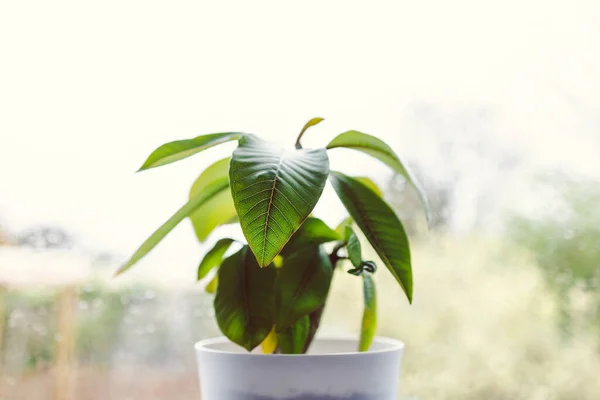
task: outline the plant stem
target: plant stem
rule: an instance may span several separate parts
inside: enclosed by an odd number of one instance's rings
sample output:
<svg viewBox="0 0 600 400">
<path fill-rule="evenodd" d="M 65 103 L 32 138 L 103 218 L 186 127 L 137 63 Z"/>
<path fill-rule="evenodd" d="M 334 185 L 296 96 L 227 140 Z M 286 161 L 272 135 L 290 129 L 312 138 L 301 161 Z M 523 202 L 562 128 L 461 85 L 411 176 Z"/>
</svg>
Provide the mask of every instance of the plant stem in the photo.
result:
<svg viewBox="0 0 600 400">
<path fill-rule="evenodd" d="M 332 265 L 332 268 L 335 270 L 338 261 L 345 258 L 338 255 L 339 250 L 340 250 L 346 246 L 346 242 L 341 242 L 337 244 L 336 244 L 331 253 L 329 256 L 330 261 Z"/>
<path fill-rule="evenodd" d="M 300 142 L 301 139 L 305 131 L 303 130 L 299 135 L 297 138 L 295 145 L 296 150 L 297 149 L 301 149 L 303 148 Z"/>
<path fill-rule="evenodd" d="M 295 144 L 296 149 L 302 149 L 302 145 L 301 145 L 300 141 L 303 135 L 306 131 L 309 128 L 322 122 L 325 119 L 317 117 L 312 119 L 306 123 L 298 136 L 298 137 Z"/>
<path fill-rule="evenodd" d="M 328 292 L 322 305 L 316 310 L 309 314 L 310 326 L 310 330 L 303 350 L 303 354 L 306 353 L 312 342 L 319 327 L 324 310 L 330 292 Z M 338 261 L 347 258 L 338 256 L 339 250 L 346 246 L 346 243 L 341 242 L 336 245 L 329 256 L 330 261 L 332 265 L 332 270 L 335 271 Z"/>
</svg>

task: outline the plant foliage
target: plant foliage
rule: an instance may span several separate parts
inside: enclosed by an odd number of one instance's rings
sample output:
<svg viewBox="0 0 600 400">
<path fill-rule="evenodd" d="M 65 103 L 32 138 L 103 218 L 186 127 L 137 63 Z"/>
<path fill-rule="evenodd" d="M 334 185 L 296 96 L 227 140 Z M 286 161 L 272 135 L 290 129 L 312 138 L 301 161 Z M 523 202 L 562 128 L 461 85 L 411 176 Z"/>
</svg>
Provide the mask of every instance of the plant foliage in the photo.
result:
<svg viewBox="0 0 600 400">
<path fill-rule="evenodd" d="M 376 327 L 376 290 L 372 276 L 376 271 L 376 262 L 362 259 L 362 245 L 353 224 L 359 229 L 412 302 L 413 280 L 408 238 L 400 221 L 374 182 L 364 177 L 350 177 L 329 169 L 328 151 L 337 148 L 347 148 L 361 151 L 383 162 L 405 178 L 419 193 L 428 219 L 429 213 L 427 200 L 421 187 L 407 167 L 387 144 L 375 137 L 356 131 L 348 131 L 337 136 L 325 148 L 303 149 L 300 139 L 308 129 L 322 122 L 323 118 L 313 118 L 305 124 L 296 141 L 295 148 L 283 149 L 254 135 L 235 132 L 211 134 L 168 143 L 157 148 L 139 170 L 149 169 L 184 159 L 221 143 L 237 140 L 238 145 L 231 157 L 216 162 L 202 172 L 191 188 L 188 202 L 147 239 L 117 273 L 127 270 L 146 255 L 184 218 L 189 217 L 199 241 L 203 242 L 221 225 L 239 223 L 247 243 L 233 255 L 225 257 L 235 240 L 227 238 L 220 239 L 205 255 L 198 268 L 198 280 L 209 280 L 206 291 L 215 294 L 214 305 L 217 322 L 222 332 L 233 342 L 250 351 L 260 345 L 265 353 L 296 354 L 306 352 L 318 328 L 336 267 L 345 259 L 349 259 L 353 267 L 347 271 L 362 278 L 363 286 L 364 310 L 359 345 L 359 351 L 366 351 L 372 342 Z M 328 180 L 350 215 L 334 230 L 319 219 L 311 216 Z M 209 272 L 217 270 L 216 276 L 208 278 Z"/>
</svg>

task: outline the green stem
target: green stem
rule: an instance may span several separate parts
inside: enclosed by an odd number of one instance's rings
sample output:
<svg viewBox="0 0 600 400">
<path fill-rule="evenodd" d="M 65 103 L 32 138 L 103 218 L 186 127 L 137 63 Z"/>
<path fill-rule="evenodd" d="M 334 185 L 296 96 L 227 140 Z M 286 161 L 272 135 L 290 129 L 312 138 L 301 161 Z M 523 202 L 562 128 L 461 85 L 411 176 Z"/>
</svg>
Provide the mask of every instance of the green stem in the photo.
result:
<svg viewBox="0 0 600 400">
<path fill-rule="evenodd" d="M 306 130 L 311 127 L 318 124 L 324 120 L 325 119 L 317 117 L 312 119 L 305 124 L 298 137 L 295 144 L 296 149 L 302 149 L 302 146 L 300 142 L 301 139 Z"/>
<path fill-rule="evenodd" d="M 297 138 L 295 145 L 296 150 L 297 149 L 301 149 L 303 148 L 300 142 L 301 139 L 305 131 L 306 130 L 302 130 Z"/>
<path fill-rule="evenodd" d="M 322 305 L 316 310 L 309 314 L 310 325 L 310 329 L 309 334 L 304 346 L 303 353 L 306 353 L 312 342 L 319 327 L 329 294 L 328 292 Z M 341 260 L 345 257 L 341 257 L 337 254 L 344 246 L 345 248 L 346 243 L 338 243 L 334 248 L 329 256 L 332 265 L 332 269 L 335 270 L 337 263 Z"/>
</svg>

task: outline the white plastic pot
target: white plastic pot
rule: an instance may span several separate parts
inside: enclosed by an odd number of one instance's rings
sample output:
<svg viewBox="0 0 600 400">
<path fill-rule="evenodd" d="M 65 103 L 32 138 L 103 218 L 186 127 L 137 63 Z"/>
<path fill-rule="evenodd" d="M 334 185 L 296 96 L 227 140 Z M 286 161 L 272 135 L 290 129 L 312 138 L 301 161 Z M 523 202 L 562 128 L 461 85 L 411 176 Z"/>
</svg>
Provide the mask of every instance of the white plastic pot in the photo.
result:
<svg viewBox="0 0 600 400">
<path fill-rule="evenodd" d="M 356 352 L 358 345 L 357 340 L 345 339 L 315 339 L 307 355 L 266 355 L 258 353 L 249 353 L 222 337 L 200 341 L 196 345 L 202 400 L 396 400 L 397 396 L 400 367 L 404 346 L 402 342 L 386 338 L 376 338 L 368 352 Z"/>
</svg>

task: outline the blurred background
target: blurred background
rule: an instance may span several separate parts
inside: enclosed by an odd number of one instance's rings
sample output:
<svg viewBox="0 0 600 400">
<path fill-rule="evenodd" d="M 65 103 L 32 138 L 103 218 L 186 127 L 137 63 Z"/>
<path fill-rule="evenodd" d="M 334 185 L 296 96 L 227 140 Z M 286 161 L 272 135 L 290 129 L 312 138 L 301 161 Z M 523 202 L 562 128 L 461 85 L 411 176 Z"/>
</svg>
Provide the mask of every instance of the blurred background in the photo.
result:
<svg viewBox="0 0 600 400">
<path fill-rule="evenodd" d="M 175 2 L 106 0 L 102 2 L 21 0 L 0 2 L 0 400 L 42 399 L 63 400 L 199 398 L 192 345 L 197 340 L 219 334 L 212 317 L 212 299 L 194 279 L 202 255 L 224 233 L 218 231 L 199 245 L 187 220 L 127 275 L 113 279 L 112 274 L 146 237 L 185 202 L 192 182 L 206 166 L 230 153 L 235 144 L 224 145 L 178 163 L 139 174 L 134 173 L 153 149 L 165 142 L 208 133 L 242 129 L 291 147 L 305 121 L 319 115 L 327 120 L 305 134 L 304 147 L 321 147 L 343 130 L 354 129 L 379 136 L 391 144 L 421 179 L 432 203 L 434 222 L 428 231 L 415 194 L 381 164 L 353 151 L 331 152 L 331 167 L 376 180 L 403 220 L 412 237 L 415 301 L 411 307 L 383 268 L 376 276 L 379 289 L 379 333 L 406 341 L 400 400 L 567 400 L 600 399 L 600 51 L 600 2 L 511 0 L 500 2 L 474 1 L 265 1 Z M 323 333 L 358 333 L 362 309 L 359 280 L 340 271 L 336 275 Z M 345 217 L 329 187 L 314 213 L 333 226 Z"/>
</svg>

